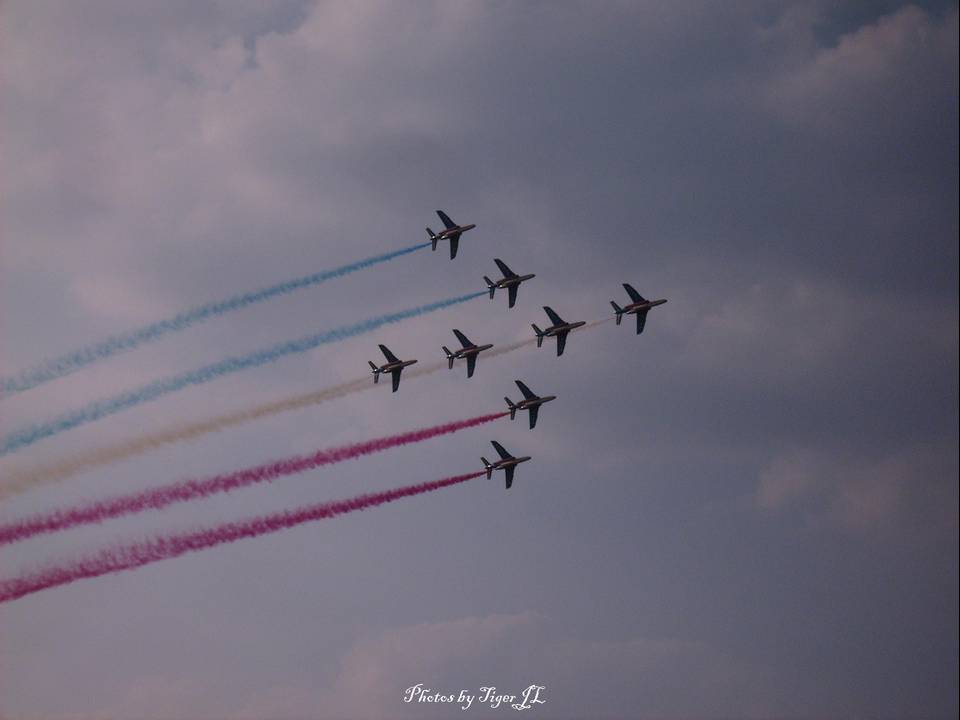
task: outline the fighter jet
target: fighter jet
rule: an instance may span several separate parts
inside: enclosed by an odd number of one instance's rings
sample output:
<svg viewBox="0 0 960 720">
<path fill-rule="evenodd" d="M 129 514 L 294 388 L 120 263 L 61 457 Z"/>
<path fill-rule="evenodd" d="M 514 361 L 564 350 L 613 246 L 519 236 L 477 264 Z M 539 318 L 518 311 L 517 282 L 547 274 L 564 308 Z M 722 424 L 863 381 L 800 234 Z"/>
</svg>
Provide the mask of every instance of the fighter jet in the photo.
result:
<svg viewBox="0 0 960 720">
<path fill-rule="evenodd" d="M 499 455 L 501 459 L 491 464 L 486 458 L 480 457 L 485 467 L 487 479 L 491 479 L 493 470 L 501 470 L 505 471 L 505 485 L 506 489 L 510 489 L 512 485 L 515 469 L 518 464 L 531 460 L 531 456 L 517 457 L 513 456 L 508 452 L 497 441 L 491 441 L 492 445 Z"/>
<path fill-rule="evenodd" d="M 616 314 L 616 324 L 620 325 L 624 314 L 635 314 L 637 320 L 636 333 L 641 334 L 644 328 L 648 311 L 652 308 L 666 303 L 667 299 L 647 300 L 640 295 L 633 287 L 624 282 L 623 286 L 631 299 L 631 303 L 622 308 L 612 301 L 611 304 Z"/>
<path fill-rule="evenodd" d="M 457 329 L 453 329 L 453 333 L 457 336 L 462 346 L 459 350 L 452 352 L 446 346 L 442 346 L 448 361 L 448 368 L 452 370 L 455 359 L 467 359 L 467 378 L 472 377 L 475 369 L 478 354 L 483 351 L 492 348 L 493 344 L 487 344 L 478 346 L 470 341 L 462 332 Z"/>
<path fill-rule="evenodd" d="M 437 210 L 436 212 L 446 228 L 438 234 L 434 233 L 429 227 L 425 228 L 432 242 L 432 250 L 436 252 L 438 241 L 443 240 L 449 240 L 450 244 L 450 256 L 451 260 L 455 258 L 457 253 L 459 241 L 461 234 L 476 227 L 475 223 L 463 226 L 457 225 L 443 210 Z"/>
<path fill-rule="evenodd" d="M 406 361 L 401 361 L 384 345 L 380 343 L 379 347 L 388 363 L 378 367 L 372 361 L 368 361 L 376 384 L 378 384 L 380 373 L 390 373 L 392 376 L 392 391 L 396 392 L 398 388 L 403 368 L 416 363 L 417 359 L 413 359 Z"/>
<path fill-rule="evenodd" d="M 541 330 L 536 324 L 532 325 L 537 337 L 537 347 L 541 347 L 544 337 L 556 336 L 557 340 L 557 356 L 561 356 L 564 350 L 567 336 L 570 331 L 587 324 L 583 321 L 568 323 L 561 319 L 559 315 L 548 306 L 543 306 L 544 310 L 553 324 L 545 330 Z"/>
<path fill-rule="evenodd" d="M 519 410 L 529 410 L 529 428 L 532 429 L 536 426 L 539 408 L 543 404 L 557 398 L 553 395 L 540 397 L 535 394 L 520 380 L 514 381 L 525 398 L 515 404 L 507 397 L 504 398 L 509 408 L 511 420 L 515 419 L 516 412 Z"/>
<path fill-rule="evenodd" d="M 499 288 L 508 290 L 508 307 L 513 309 L 516 299 L 519 285 L 524 281 L 534 278 L 536 274 L 531 274 L 520 276 L 513 272 L 502 260 L 495 258 L 494 260 L 503 275 L 503 278 L 495 282 L 485 275 L 484 279 L 488 287 L 490 298 L 493 299 L 495 290 Z"/>
</svg>

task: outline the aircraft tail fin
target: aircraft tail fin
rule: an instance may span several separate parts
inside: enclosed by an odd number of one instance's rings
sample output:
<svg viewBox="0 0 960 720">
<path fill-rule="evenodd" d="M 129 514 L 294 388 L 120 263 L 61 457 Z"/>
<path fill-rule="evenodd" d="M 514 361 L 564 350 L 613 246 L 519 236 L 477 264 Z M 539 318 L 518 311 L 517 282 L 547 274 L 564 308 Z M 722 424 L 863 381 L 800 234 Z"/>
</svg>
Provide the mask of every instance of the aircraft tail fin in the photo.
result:
<svg viewBox="0 0 960 720">
<path fill-rule="evenodd" d="M 619 325 L 621 324 L 624 310 L 613 301 L 611 301 L 611 305 L 616 313 L 616 324 Z"/>
<path fill-rule="evenodd" d="M 484 465 L 487 479 L 491 479 L 492 475 L 493 468 L 487 459 L 483 457 L 480 457 Z"/>
<path fill-rule="evenodd" d="M 504 397 L 505 402 L 508 406 L 510 413 L 510 419 L 514 421 L 516 414 L 518 408 L 508 397 Z"/>
<path fill-rule="evenodd" d="M 545 336 L 543 332 L 535 323 L 531 325 L 535 332 L 537 337 L 537 346 L 538 348 L 542 346 L 543 340 Z"/>
<path fill-rule="evenodd" d="M 442 346 L 443 349 L 448 361 L 448 369 L 452 369 L 454 364 L 455 356 L 451 352 L 448 347 Z"/>
<path fill-rule="evenodd" d="M 380 370 L 372 361 L 368 361 L 369 366 L 370 364 L 372 374 L 374 375 L 375 385 L 379 380 Z"/>
<path fill-rule="evenodd" d="M 432 251 L 436 251 L 439 238 L 438 239 L 437 235 L 427 226 L 426 231 L 429 236 L 431 240 L 432 246 Z"/>
<path fill-rule="evenodd" d="M 486 283 L 489 290 L 489 295 L 490 299 L 493 299 L 495 294 L 496 286 L 490 279 L 490 278 L 484 275 L 484 280 Z"/>
</svg>

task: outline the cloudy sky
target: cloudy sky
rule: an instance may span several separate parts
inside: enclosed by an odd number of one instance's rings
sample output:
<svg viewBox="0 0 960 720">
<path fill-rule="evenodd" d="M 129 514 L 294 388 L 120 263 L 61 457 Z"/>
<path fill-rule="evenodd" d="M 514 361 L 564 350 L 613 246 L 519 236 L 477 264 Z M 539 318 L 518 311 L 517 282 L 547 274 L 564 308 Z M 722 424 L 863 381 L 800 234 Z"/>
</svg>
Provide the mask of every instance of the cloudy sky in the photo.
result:
<svg viewBox="0 0 960 720">
<path fill-rule="evenodd" d="M 404 705 L 403 689 L 418 682 L 439 692 L 545 685 L 540 718 L 956 717 L 958 710 L 958 11 L 954 2 L 434 2 L 148 1 L 0 2 L 0 358 L 4 374 L 194 305 L 425 240 L 437 207 L 479 226 L 464 237 L 457 261 L 426 251 L 210 322 L 0 402 L 4 433 L 175 372 L 356 320 L 479 289 L 496 256 L 537 278 L 522 287 L 517 308 L 483 299 L 191 389 L 44 441 L 0 460 L 0 476 L 155 429 L 360 377 L 382 341 L 402 356 L 436 361 L 458 326 L 479 343 L 524 339 L 548 303 L 570 320 L 605 318 L 624 281 L 670 303 L 653 311 L 643 336 L 610 323 L 570 338 L 565 356 L 531 348 L 481 362 L 469 383 L 460 369 L 282 415 L 99 469 L 4 501 L 0 519 L 499 409 L 517 377 L 560 399 L 544 408 L 536 430 L 508 421 L 200 502 L 3 548 L 1 578 L 121 541 L 472 471 L 494 438 L 535 460 L 519 469 L 513 490 L 483 479 L 378 509 L 28 596 L 0 607 L 0 715 L 4 718 L 451 718 L 511 715 L 514 710 Z"/>
</svg>

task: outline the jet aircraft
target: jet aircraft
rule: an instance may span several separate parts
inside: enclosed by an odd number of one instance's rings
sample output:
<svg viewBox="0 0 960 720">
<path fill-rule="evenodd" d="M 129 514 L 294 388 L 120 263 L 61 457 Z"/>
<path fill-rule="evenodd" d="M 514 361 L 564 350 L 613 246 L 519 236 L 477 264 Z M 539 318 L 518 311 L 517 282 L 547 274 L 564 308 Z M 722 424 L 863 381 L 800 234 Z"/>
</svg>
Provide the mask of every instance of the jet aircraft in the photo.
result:
<svg viewBox="0 0 960 720">
<path fill-rule="evenodd" d="M 583 321 L 568 323 L 561 319 L 559 315 L 548 306 L 543 306 L 544 310 L 553 324 L 544 330 L 542 330 L 535 324 L 532 325 L 537 337 L 537 347 L 541 347 L 544 337 L 557 337 L 557 356 L 561 356 L 564 350 L 567 336 L 570 331 L 587 324 Z"/>
<path fill-rule="evenodd" d="M 654 307 L 667 303 L 667 299 L 647 300 L 638 293 L 631 285 L 624 283 L 623 286 L 631 299 L 631 303 L 622 308 L 612 301 L 611 304 L 615 311 L 616 315 L 616 324 L 620 325 L 624 314 L 635 314 L 637 320 L 636 333 L 641 334 L 644 328 L 648 311 Z"/>
<path fill-rule="evenodd" d="M 508 290 L 508 307 L 513 309 L 516 299 L 519 285 L 524 281 L 534 278 L 536 274 L 529 274 L 521 276 L 513 272 L 502 260 L 495 258 L 494 260 L 503 275 L 503 278 L 494 282 L 488 277 L 484 275 L 484 279 L 488 287 L 490 298 L 493 299 L 495 290 L 499 288 Z"/>
<path fill-rule="evenodd" d="M 450 244 L 450 256 L 451 260 L 455 258 L 457 253 L 459 241 L 461 234 L 476 227 L 475 223 L 461 226 L 457 224 L 442 210 L 435 211 L 443 223 L 445 227 L 440 233 L 434 233 L 429 227 L 425 228 L 432 242 L 432 250 L 436 252 L 438 241 L 443 240 L 449 240 Z"/>
<path fill-rule="evenodd" d="M 379 347 L 387 361 L 387 363 L 379 367 L 371 361 L 367 361 L 371 368 L 375 383 L 378 383 L 380 374 L 389 372 L 392 376 L 392 391 L 396 392 L 399 386 L 400 379 L 403 368 L 416 363 L 416 359 L 404 361 L 399 360 L 385 345 L 380 344 Z"/>
<path fill-rule="evenodd" d="M 529 428 L 532 429 L 536 426 L 539 408 L 543 404 L 557 398 L 553 395 L 540 397 L 535 394 L 520 380 L 514 381 L 525 398 L 515 404 L 507 397 L 504 398 L 509 408 L 511 420 L 515 419 L 516 412 L 519 410 L 529 410 Z"/>
<path fill-rule="evenodd" d="M 491 479 L 493 470 L 503 470 L 505 473 L 505 485 L 506 489 L 510 489 L 512 485 L 515 469 L 518 464 L 531 460 L 531 456 L 517 457 L 513 456 L 507 451 L 497 441 L 491 441 L 492 445 L 499 455 L 501 459 L 491 464 L 486 458 L 480 457 L 485 467 L 487 479 Z"/>
<path fill-rule="evenodd" d="M 467 378 L 472 377 L 475 369 L 478 354 L 483 351 L 492 348 L 493 344 L 487 344 L 478 346 L 470 341 L 462 332 L 457 329 L 453 329 L 453 332 L 460 341 L 462 348 L 452 353 L 447 346 L 442 346 L 448 361 L 448 368 L 452 370 L 455 359 L 467 359 Z"/>
</svg>

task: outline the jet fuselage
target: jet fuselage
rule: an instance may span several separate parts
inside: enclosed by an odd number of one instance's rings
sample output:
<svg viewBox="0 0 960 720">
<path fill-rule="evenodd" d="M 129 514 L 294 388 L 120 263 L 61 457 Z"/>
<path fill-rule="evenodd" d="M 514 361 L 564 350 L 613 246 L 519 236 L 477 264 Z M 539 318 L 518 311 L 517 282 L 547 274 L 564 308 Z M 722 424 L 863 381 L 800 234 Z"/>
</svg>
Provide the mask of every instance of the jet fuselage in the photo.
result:
<svg viewBox="0 0 960 720">
<path fill-rule="evenodd" d="M 435 235 L 439 239 L 446 239 L 451 236 L 460 234 L 476 227 L 476 224 L 467 224 L 469 225 L 458 226 L 451 228 L 446 228 Z"/>
<path fill-rule="evenodd" d="M 555 400 L 557 396 L 551 396 L 545 396 L 522 400 L 515 403 L 516 408 L 520 410 L 533 408 L 534 407 L 538 407 L 543 404 L 550 401 Z"/>
<path fill-rule="evenodd" d="M 532 459 L 531 455 L 522 457 L 514 457 L 506 459 L 502 459 L 492 463 L 490 463 L 489 470 L 505 470 Z"/>
<path fill-rule="evenodd" d="M 506 289 L 513 285 L 518 285 L 527 280 L 534 278 L 536 274 L 529 274 L 525 275 L 499 279 L 493 284 L 500 289 Z"/>
<path fill-rule="evenodd" d="M 398 369 L 402 369 L 418 362 L 415 358 L 407 361 L 400 361 L 386 364 L 379 367 L 373 372 L 377 373 L 386 374 Z"/>
<path fill-rule="evenodd" d="M 667 302 L 667 299 L 659 299 L 656 300 L 634 303 L 626 305 L 623 309 L 623 314 L 635 314 L 663 304 Z"/>
<path fill-rule="evenodd" d="M 576 322 L 554 325 L 545 329 L 542 334 L 549 337 L 555 336 L 562 332 L 570 331 L 585 325 L 587 321 L 580 321 Z"/>
<path fill-rule="evenodd" d="M 487 344 L 483 345 L 475 346 L 464 348 L 462 348 L 451 353 L 454 358 L 463 359 L 472 355 L 476 355 L 483 351 L 492 348 L 494 344 Z"/>
</svg>

